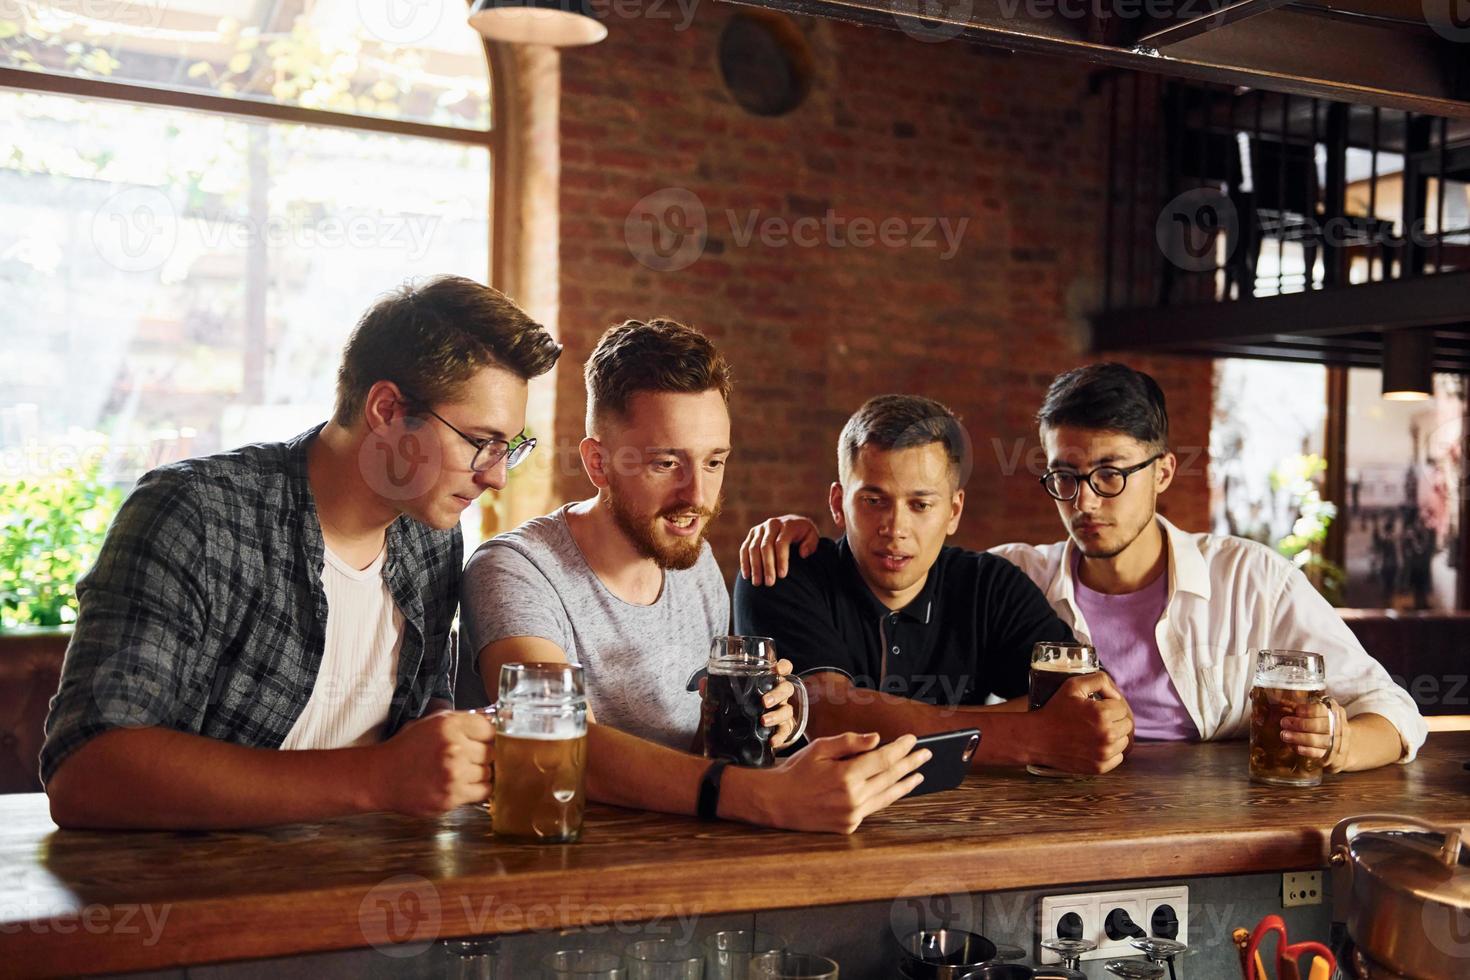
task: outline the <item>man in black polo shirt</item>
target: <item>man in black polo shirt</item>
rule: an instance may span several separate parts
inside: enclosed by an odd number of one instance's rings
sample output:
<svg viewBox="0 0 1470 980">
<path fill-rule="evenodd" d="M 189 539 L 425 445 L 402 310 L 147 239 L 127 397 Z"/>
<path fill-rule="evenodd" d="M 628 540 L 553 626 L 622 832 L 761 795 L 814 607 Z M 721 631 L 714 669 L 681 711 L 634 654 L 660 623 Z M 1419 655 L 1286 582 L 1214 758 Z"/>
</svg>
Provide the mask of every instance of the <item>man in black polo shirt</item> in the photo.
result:
<svg viewBox="0 0 1470 980">
<path fill-rule="evenodd" d="M 1073 772 L 1104 773 L 1120 764 L 1132 731 L 1132 712 L 1105 673 L 1074 677 L 1045 708 L 1033 713 L 1025 711 L 1030 652 L 1036 641 L 1070 641 L 1073 633 L 1054 614 L 1041 591 L 1011 563 L 992 555 L 943 545 L 958 527 L 964 500 L 965 436 L 956 417 L 942 404 L 917 396 L 887 395 L 869 400 L 845 425 L 837 447 L 840 482 L 831 485 L 828 504 L 843 539 L 804 546 L 786 576 L 759 588 L 743 573 L 733 593 L 737 632 L 775 637 L 779 651 L 805 675 L 812 694 L 811 732 L 878 731 L 887 739 L 974 726 L 983 732 L 976 766 L 1037 764 Z"/>
</svg>

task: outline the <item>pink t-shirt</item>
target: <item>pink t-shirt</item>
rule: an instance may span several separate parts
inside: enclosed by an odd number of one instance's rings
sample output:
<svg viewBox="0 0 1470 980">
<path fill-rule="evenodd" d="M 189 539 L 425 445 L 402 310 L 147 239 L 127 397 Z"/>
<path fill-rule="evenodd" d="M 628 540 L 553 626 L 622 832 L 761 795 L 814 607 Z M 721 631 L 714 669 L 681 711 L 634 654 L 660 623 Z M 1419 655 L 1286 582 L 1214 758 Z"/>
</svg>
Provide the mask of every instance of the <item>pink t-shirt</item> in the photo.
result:
<svg viewBox="0 0 1470 980">
<path fill-rule="evenodd" d="M 1074 563 L 1075 598 L 1101 662 L 1127 700 L 1133 712 L 1137 740 L 1199 740 L 1199 732 L 1177 694 L 1158 649 L 1155 630 L 1168 602 L 1168 574 L 1163 574 L 1139 591 L 1114 596 L 1093 591 L 1081 582 Z"/>
</svg>

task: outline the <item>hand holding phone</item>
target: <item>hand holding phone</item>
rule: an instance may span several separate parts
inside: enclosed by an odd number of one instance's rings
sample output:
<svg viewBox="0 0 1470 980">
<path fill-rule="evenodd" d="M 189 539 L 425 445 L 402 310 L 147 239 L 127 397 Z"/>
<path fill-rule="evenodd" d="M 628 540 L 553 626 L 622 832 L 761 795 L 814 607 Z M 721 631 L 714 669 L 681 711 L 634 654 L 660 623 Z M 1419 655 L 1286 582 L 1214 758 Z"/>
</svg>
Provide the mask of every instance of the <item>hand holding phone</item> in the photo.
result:
<svg viewBox="0 0 1470 980">
<path fill-rule="evenodd" d="M 914 747 L 914 751 L 925 748 L 931 750 L 932 758 L 916 771 L 923 774 L 923 782 L 907 796 L 912 797 L 957 788 L 969 771 L 971 761 L 980 744 L 982 734 L 978 729 L 967 728 L 920 737 Z"/>
</svg>

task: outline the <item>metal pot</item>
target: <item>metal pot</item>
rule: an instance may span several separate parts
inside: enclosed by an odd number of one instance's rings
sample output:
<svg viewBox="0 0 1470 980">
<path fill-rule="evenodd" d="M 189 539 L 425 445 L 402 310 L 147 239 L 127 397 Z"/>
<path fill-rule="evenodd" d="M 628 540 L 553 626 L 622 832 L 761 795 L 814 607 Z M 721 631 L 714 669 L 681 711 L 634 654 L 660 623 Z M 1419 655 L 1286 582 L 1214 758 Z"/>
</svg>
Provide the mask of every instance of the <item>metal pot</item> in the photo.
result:
<svg viewBox="0 0 1470 980">
<path fill-rule="evenodd" d="M 1348 932 L 1359 951 L 1385 970 L 1416 980 L 1470 976 L 1470 851 L 1460 846 L 1468 828 L 1434 825 L 1408 816 L 1370 815 L 1346 819 L 1336 825 L 1331 838 L 1334 898 L 1344 904 Z"/>
<path fill-rule="evenodd" d="M 906 935 L 898 945 L 900 975 L 911 980 L 957 980 L 969 971 L 994 958 L 997 952 L 996 946 L 984 936 L 961 930 L 941 929 L 937 930 L 922 930 Z"/>
<path fill-rule="evenodd" d="M 1033 967 L 1028 965 L 1008 962 L 996 962 L 983 965 L 960 975 L 959 980 L 1087 980 L 1084 974 L 1058 966 Z"/>
</svg>

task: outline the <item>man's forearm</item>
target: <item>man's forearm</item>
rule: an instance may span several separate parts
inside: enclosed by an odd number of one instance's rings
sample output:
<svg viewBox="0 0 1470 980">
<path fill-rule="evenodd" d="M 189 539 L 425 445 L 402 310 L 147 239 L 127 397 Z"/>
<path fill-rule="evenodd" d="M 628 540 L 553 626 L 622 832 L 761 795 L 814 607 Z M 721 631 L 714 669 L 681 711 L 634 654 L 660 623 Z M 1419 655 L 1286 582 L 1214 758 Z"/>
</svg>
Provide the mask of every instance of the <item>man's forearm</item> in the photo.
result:
<svg viewBox="0 0 1470 980">
<path fill-rule="evenodd" d="M 1345 771 L 1361 771 L 1375 768 L 1396 762 L 1403 756 L 1403 741 L 1397 728 L 1384 716 L 1373 713 L 1365 713 L 1349 720 L 1350 741 L 1347 764 L 1343 767 Z"/>
<path fill-rule="evenodd" d="M 589 724 L 588 797 L 595 801 L 624 807 L 693 816 L 697 811 L 699 786 L 712 761 L 701 756 L 683 753 L 603 725 Z M 766 825 L 772 824 L 771 804 L 762 794 L 764 771 L 731 766 L 724 769 L 717 816 L 726 819 Z"/>
<path fill-rule="evenodd" d="M 323 819 L 377 808 L 369 763 L 372 747 L 314 751 L 286 751 L 253 748 L 162 728 L 114 729 L 92 739 L 64 760 L 47 785 L 53 820 L 67 828 L 166 829 L 224 829 Z"/>
<path fill-rule="evenodd" d="M 981 743 L 972 762 L 975 768 L 1024 765 L 1031 760 L 1027 747 L 1035 722 L 1015 700 L 992 706 L 943 706 L 929 704 L 854 686 L 841 675 L 825 673 L 806 679 L 812 698 L 809 735 L 815 737 L 850 732 L 878 732 L 885 743 L 905 734 L 930 735 L 962 728 L 978 728 L 982 733 Z"/>
<path fill-rule="evenodd" d="M 591 723 L 588 727 L 588 797 L 597 802 L 674 814 L 691 815 L 696 812 L 698 786 L 709 760 L 660 745 L 605 725 Z"/>
</svg>

